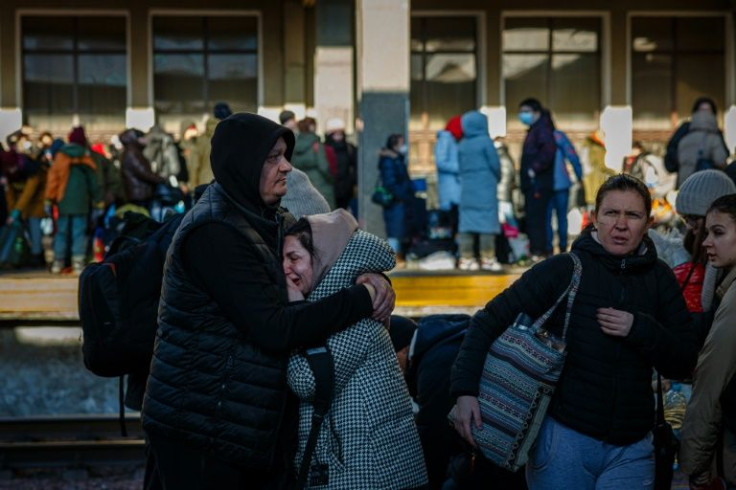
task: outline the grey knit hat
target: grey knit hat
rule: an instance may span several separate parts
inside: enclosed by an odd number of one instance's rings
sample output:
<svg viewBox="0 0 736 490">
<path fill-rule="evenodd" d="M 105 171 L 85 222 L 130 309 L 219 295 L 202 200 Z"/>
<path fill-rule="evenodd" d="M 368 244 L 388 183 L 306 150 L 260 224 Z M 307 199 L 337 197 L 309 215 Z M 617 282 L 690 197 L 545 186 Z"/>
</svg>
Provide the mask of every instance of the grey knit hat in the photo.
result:
<svg viewBox="0 0 736 490">
<path fill-rule="evenodd" d="M 721 170 L 702 170 L 694 173 L 686 179 L 679 189 L 676 199 L 675 207 L 677 212 L 682 215 L 705 216 L 707 211 L 712 203 L 717 199 L 725 195 L 736 193 L 736 186 L 732 180 Z"/>
<path fill-rule="evenodd" d="M 289 210 L 294 217 L 298 219 L 304 216 L 308 216 L 316 214 L 329 213 L 331 210 L 327 201 L 312 184 L 308 176 L 297 168 L 293 168 L 287 175 L 287 193 L 281 200 L 280 205 Z"/>
</svg>

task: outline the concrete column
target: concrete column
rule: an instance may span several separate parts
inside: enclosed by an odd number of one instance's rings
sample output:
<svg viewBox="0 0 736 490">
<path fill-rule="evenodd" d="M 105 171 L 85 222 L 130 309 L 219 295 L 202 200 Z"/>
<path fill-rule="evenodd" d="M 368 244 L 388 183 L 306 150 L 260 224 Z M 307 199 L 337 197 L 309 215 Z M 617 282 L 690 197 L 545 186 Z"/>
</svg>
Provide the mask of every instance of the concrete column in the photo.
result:
<svg viewBox="0 0 736 490">
<path fill-rule="evenodd" d="M 408 134 L 410 71 L 409 65 L 410 55 L 410 0 L 357 0 L 356 5 L 357 28 L 356 32 L 359 111 L 364 128 L 359 138 L 359 219 L 362 227 L 372 233 L 385 237 L 385 230 L 381 208 L 369 200 L 378 174 L 377 162 L 379 150 L 384 144 L 388 135 L 392 133 Z"/>
<path fill-rule="evenodd" d="M 316 46 L 314 64 L 314 99 L 316 113 L 320 129 L 324 131 L 326 121 L 331 118 L 341 118 L 346 124 L 346 133 L 352 133 L 354 116 L 354 50 L 353 46 L 354 14 L 352 0 L 320 0 L 316 5 Z"/>
</svg>

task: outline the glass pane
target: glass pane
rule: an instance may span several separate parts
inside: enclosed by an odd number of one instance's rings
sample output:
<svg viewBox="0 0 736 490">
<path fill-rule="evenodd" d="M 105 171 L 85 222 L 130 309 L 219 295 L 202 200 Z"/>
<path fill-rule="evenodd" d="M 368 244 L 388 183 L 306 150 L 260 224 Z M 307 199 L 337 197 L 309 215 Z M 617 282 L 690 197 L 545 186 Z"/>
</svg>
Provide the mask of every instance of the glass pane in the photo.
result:
<svg viewBox="0 0 736 490">
<path fill-rule="evenodd" d="M 203 49 L 204 45 L 203 38 L 203 21 L 201 17 L 160 17 L 158 16 L 153 18 L 154 50 L 163 49 L 176 49 L 199 50 Z"/>
<path fill-rule="evenodd" d="M 155 109 L 164 113 L 184 113 L 201 114 L 205 112 L 204 91 L 204 55 L 180 55 L 158 54 L 154 56 L 154 87 Z"/>
<path fill-rule="evenodd" d="M 544 105 L 546 101 L 549 56 L 544 54 L 509 54 L 503 56 L 503 70 L 505 82 L 507 117 L 510 126 L 519 126 L 516 116 L 519 102 L 528 97 L 537 97 Z"/>
<path fill-rule="evenodd" d="M 411 116 L 410 125 L 414 127 L 421 127 L 421 114 L 427 110 L 424 104 L 423 85 L 423 81 L 412 79 L 410 85 L 410 108 Z"/>
<path fill-rule="evenodd" d="M 503 49 L 506 51 L 547 51 L 549 48 L 549 30 L 548 21 L 544 19 L 520 18 L 507 18 L 505 22 L 505 26 L 503 34 Z"/>
<path fill-rule="evenodd" d="M 475 48 L 475 18 L 469 17 L 429 17 L 424 19 L 426 27 L 426 42 L 425 46 L 427 51 L 473 51 Z"/>
<path fill-rule="evenodd" d="M 475 58 L 474 54 L 436 54 L 427 56 L 426 77 L 428 81 L 443 83 L 453 83 L 473 81 L 476 79 L 476 73 Z"/>
<path fill-rule="evenodd" d="M 600 109 L 600 64 L 598 55 L 559 54 L 552 56 L 549 106 L 554 112 L 559 122 L 593 122 Z"/>
<path fill-rule="evenodd" d="M 422 28 L 423 24 L 423 19 L 418 17 L 411 17 L 411 51 L 421 51 L 423 48 L 422 36 L 423 36 Z"/>
<path fill-rule="evenodd" d="M 209 72 L 208 76 L 210 80 L 248 79 L 257 77 L 257 56 L 250 54 L 228 54 L 226 55 L 210 55 L 208 59 L 208 64 Z"/>
<path fill-rule="evenodd" d="M 423 55 L 417 54 L 413 54 L 411 57 L 411 65 L 410 69 L 412 81 L 421 81 L 424 77 L 424 73 L 422 61 Z"/>
<path fill-rule="evenodd" d="M 209 49 L 214 50 L 251 50 L 255 51 L 257 48 L 257 19 L 254 17 L 212 17 L 208 19 Z"/>
<path fill-rule="evenodd" d="M 552 35 L 552 46 L 554 51 L 569 51 L 596 52 L 598 49 L 598 41 L 600 29 L 600 19 L 577 18 L 575 19 L 555 19 Z"/>
<path fill-rule="evenodd" d="M 710 96 L 716 103 L 717 107 L 723 108 L 725 97 L 725 61 L 723 55 L 701 55 L 681 55 L 677 58 L 675 78 L 677 86 L 676 97 L 677 110 L 679 118 L 690 117 L 693 101 L 699 96 Z"/>
<path fill-rule="evenodd" d="M 73 17 L 58 17 L 44 16 L 42 17 L 22 17 L 23 48 L 29 50 L 33 50 L 52 49 L 56 50 L 65 49 L 71 50 L 73 47 Z"/>
<path fill-rule="evenodd" d="M 724 29 L 724 17 L 692 17 L 688 18 L 676 18 L 677 47 L 679 51 L 695 51 L 712 50 L 723 51 L 725 46 Z"/>
<path fill-rule="evenodd" d="M 632 20 L 632 46 L 634 51 L 643 52 L 668 50 L 672 50 L 674 46 L 673 41 L 673 23 L 671 18 L 635 17 Z"/>
<path fill-rule="evenodd" d="M 126 55 L 107 55 L 80 55 L 78 61 L 79 65 L 78 108 L 79 112 L 90 114 L 103 114 L 124 111 L 126 107 Z"/>
<path fill-rule="evenodd" d="M 459 81 L 451 83 L 427 81 L 426 86 L 427 94 L 426 98 L 427 102 L 427 111 L 429 118 L 429 128 L 443 128 L 449 118 L 469 110 L 477 108 L 476 89 L 475 79 L 467 81 Z"/>
<path fill-rule="evenodd" d="M 670 114 L 672 109 L 672 87 L 671 83 L 672 57 L 667 55 L 648 54 L 635 54 L 632 58 L 632 103 L 634 122 L 636 129 L 655 129 L 659 128 L 670 129 Z"/>
<path fill-rule="evenodd" d="M 211 55 L 209 59 L 209 109 L 218 101 L 226 101 L 234 111 L 252 111 L 257 110 L 257 55 Z"/>
<path fill-rule="evenodd" d="M 113 50 L 126 51 L 126 28 L 125 24 L 126 20 L 124 17 L 77 17 L 78 39 L 78 49 L 83 50 L 97 51 L 102 50 Z"/>
<path fill-rule="evenodd" d="M 73 56 L 55 54 L 53 55 L 26 55 L 23 60 L 24 66 L 24 80 L 23 84 L 24 102 L 24 109 L 31 112 L 49 113 L 56 113 L 60 112 L 69 113 L 73 112 L 73 85 L 74 81 L 73 66 Z"/>
</svg>

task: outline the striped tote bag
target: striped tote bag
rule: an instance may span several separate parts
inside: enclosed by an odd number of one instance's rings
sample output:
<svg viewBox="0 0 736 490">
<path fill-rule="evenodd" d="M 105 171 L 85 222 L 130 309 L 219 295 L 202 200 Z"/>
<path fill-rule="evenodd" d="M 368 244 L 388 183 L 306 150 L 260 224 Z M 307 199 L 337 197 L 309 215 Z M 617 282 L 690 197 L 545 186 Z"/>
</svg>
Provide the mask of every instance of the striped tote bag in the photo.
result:
<svg viewBox="0 0 736 490">
<path fill-rule="evenodd" d="M 478 399 L 481 413 L 482 430 L 476 430 L 473 424 L 473 436 L 484 456 L 496 464 L 509 470 L 516 471 L 526 463 L 528 453 L 537 436 L 565 362 L 566 352 L 565 340 L 569 324 L 572 306 L 579 286 L 582 270 L 581 262 L 574 253 L 568 254 L 574 262 L 574 272 L 570 283 L 551 308 L 534 322 L 527 314 L 520 313 L 515 321 L 492 345 L 486 358 L 480 383 Z M 541 327 L 566 297 L 567 301 L 565 320 L 562 337 L 556 337 Z"/>
</svg>

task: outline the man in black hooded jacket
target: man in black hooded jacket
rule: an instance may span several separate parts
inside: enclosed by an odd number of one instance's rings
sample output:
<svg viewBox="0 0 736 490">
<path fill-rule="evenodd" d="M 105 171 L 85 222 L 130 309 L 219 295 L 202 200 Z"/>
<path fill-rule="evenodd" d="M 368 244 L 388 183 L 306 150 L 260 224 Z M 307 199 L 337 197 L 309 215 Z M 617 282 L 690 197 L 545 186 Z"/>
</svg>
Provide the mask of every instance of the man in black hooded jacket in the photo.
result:
<svg viewBox="0 0 736 490">
<path fill-rule="evenodd" d="M 212 140 L 211 163 L 215 179 L 179 226 L 168 253 L 159 312 L 159 328 L 141 418 L 154 455 L 164 489 L 211 488 L 283 488 L 294 478 L 290 467 L 297 415 L 286 386 L 285 372 L 289 354 L 294 348 L 322 344 L 327 337 L 367 316 L 385 320 L 393 307 L 394 294 L 384 277 L 376 275 L 360 276 L 358 284 L 316 303 L 288 304 L 286 279 L 281 268 L 281 245 L 284 227 L 294 219 L 278 205 L 286 190 L 286 176 L 291 169 L 290 161 L 295 139 L 290 130 L 254 114 L 233 114 L 218 125 Z"/>
</svg>

